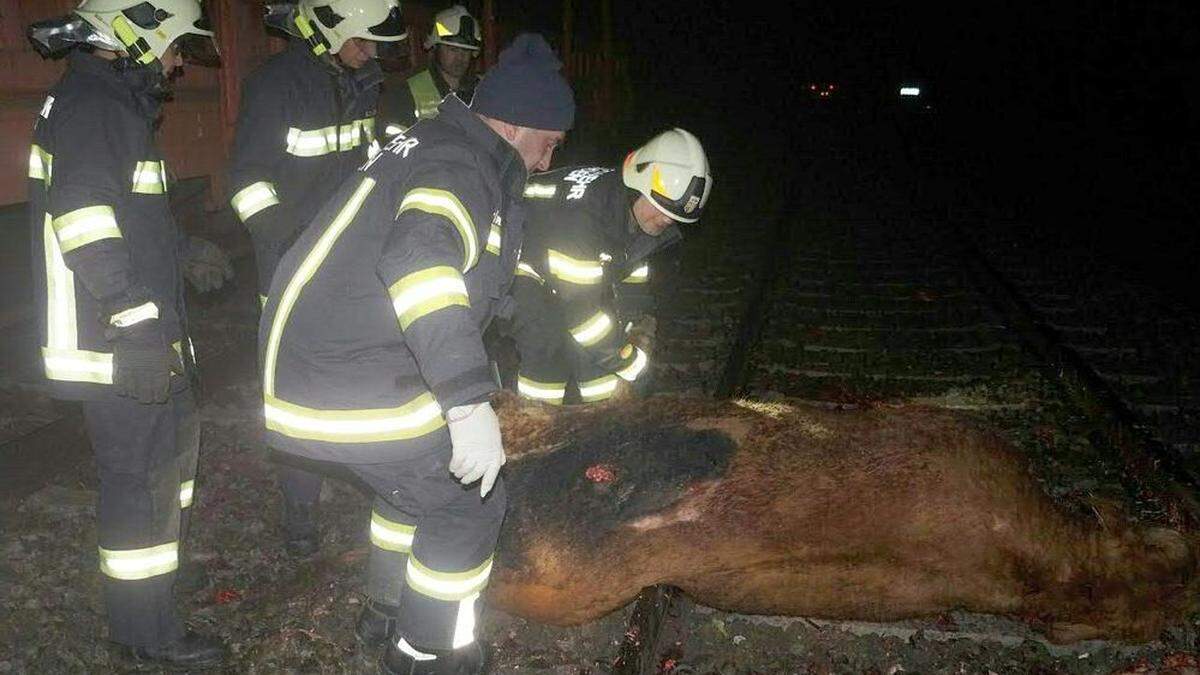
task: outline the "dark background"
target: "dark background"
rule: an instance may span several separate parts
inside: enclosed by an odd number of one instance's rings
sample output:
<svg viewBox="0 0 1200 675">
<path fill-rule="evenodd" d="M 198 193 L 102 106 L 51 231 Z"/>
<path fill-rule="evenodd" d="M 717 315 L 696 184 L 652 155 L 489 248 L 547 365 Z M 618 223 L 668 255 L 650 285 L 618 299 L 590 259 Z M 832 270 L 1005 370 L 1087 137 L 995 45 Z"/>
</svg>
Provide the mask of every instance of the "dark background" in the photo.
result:
<svg viewBox="0 0 1200 675">
<path fill-rule="evenodd" d="M 689 128 L 705 141 L 719 189 L 731 187 L 723 167 L 745 165 L 746 153 L 755 153 L 764 172 L 758 180 L 785 180 L 819 148 L 805 130 L 816 119 L 834 114 L 848 130 L 898 114 L 897 88 L 904 81 L 922 85 L 922 131 L 903 142 L 920 145 L 938 174 L 955 178 L 927 195 L 925 207 L 992 228 L 1016 221 L 1090 247 L 1114 272 L 1162 287 L 1176 297 L 1200 307 L 1200 289 L 1192 272 L 1198 247 L 1196 190 L 1200 101 L 1200 3 L 1179 1 L 935 2 L 863 2 L 830 0 L 781 3 L 747 3 L 613 0 L 616 42 L 630 57 L 640 115 L 628 131 L 629 143 L 670 123 Z M 523 5 L 523 24 L 555 36 L 561 29 L 560 1 L 536 0 Z M 575 0 L 578 41 L 598 40 L 599 3 Z M 810 82 L 834 82 L 840 87 L 832 100 L 817 103 L 805 89 Z"/>
</svg>

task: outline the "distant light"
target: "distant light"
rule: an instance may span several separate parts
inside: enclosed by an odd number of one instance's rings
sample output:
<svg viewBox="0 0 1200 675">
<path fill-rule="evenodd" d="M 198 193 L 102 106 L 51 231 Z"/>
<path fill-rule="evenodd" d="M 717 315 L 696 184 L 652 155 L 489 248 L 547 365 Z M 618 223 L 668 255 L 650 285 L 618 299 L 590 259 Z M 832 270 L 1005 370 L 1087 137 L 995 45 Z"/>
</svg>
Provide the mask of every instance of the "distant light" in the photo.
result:
<svg viewBox="0 0 1200 675">
<path fill-rule="evenodd" d="M 915 97 L 920 96 L 921 91 L 919 87 L 901 87 L 899 91 L 900 96 L 911 96 Z"/>
</svg>

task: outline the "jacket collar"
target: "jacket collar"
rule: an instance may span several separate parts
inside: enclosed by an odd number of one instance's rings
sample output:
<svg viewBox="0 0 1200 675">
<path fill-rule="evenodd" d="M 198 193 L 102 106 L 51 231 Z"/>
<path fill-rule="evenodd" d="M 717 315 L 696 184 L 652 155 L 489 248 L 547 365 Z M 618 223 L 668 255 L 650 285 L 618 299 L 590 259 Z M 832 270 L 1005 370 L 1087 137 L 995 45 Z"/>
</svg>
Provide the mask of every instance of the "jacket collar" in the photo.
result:
<svg viewBox="0 0 1200 675">
<path fill-rule="evenodd" d="M 446 97 L 439 107 L 438 119 L 461 129 L 473 143 L 487 150 L 501 176 L 502 183 L 510 195 L 523 198 L 524 185 L 527 178 L 527 171 L 521 157 L 511 145 L 480 120 L 478 116 L 454 93 Z"/>
<path fill-rule="evenodd" d="M 149 120 L 157 119 L 161 106 L 161 94 L 156 94 L 162 82 L 162 75 L 154 68 L 147 66 L 131 66 L 122 69 L 118 62 L 107 60 L 76 48 L 69 56 L 69 69 L 74 72 L 101 80 L 107 86 L 129 97 L 129 102 Z"/>
</svg>

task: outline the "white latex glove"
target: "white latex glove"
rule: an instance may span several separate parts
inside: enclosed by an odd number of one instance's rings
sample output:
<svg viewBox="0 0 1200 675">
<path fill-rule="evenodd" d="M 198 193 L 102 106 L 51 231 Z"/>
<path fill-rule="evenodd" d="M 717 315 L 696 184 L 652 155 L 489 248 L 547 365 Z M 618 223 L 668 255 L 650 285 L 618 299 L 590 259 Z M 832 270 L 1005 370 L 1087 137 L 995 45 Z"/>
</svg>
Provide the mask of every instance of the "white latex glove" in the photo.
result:
<svg viewBox="0 0 1200 675">
<path fill-rule="evenodd" d="M 462 484 L 466 485 L 482 478 L 480 493 L 482 499 L 492 489 L 501 467 L 506 461 L 502 443 L 498 418 L 488 402 L 451 408 L 445 413 L 452 444 L 452 457 L 448 468 Z"/>
</svg>

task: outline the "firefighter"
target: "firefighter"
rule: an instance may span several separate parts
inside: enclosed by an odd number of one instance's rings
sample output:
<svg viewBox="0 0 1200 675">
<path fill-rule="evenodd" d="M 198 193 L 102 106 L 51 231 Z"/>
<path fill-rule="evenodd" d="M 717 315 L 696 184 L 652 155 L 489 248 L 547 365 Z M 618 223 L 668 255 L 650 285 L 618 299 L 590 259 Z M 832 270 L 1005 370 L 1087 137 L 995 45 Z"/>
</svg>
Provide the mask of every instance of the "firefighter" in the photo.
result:
<svg viewBox="0 0 1200 675">
<path fill-rule="evenodd" d="M 524 397 L 552 404 L 603 401 L 622 391 L 635 391 L 632 382 L 644 387 L 654 332 L 653 299 L 648 290 L 651 256 L 683 239 L 678 224 L 698 221 L 713 186 L 707 159 L 700 142 L 690 132 L 675 128 L 662 133 L 627 155 L 622 167 L 571 167 L 532 176 L 525 190 L 529 215 L 524 248 L 512 293 L 516 305 L 507 329 L 520 355 L 515 388 Z"/>
<path fill-rule="evenodd" d="M 29 162 L 29 194 L 42 361 L 49 391 L 57 398 L 81 401 L 85 425 L 98 468 L 98 553 L 109 638 L 135 659 L 178 668 L 221 663 L 225 650 L 219 640 L 192 632 L 183 624 L 172 597 L 194 488 L 199 444 L 198 420 L 190 387 L 196 365 L 186 329 L 181 270 L 186 241 L 169 212 L 167 170 L 154 141 L 154 126 L 172 74 L 182 63 L 181 53 L 206 42 L 212 52 L 211 32 L 197 0 L 84 0 L 71 15 L 32 24 L 28 35 L 45 57 L 69 52 L 66 72 L 46 97 L 36 119 Z"/>
<path fill-rule="evenodd" d="M 429 66 L 408 78 L 401 86 L 384 88 L 380 117 L 385 123 L 385 136 L 390 137 L 412 126 L 417 120 L 436 116 L 439 104 L 446 95 L 453 92 L 469 105 L 478 79 L 471 69 L 483 45 L 479 22 L 461 5 L 454 5 L 438 13 L 435 17 L 434 24 L 424 42 L 424 47 L 429 55 Z"/>
<path fill-rule="evenodd" d="M 453 94 L 442 101 L 437 119 L 424 120 L 395 138 L 342 184 L 282 259 L 270 289 L 259 332 L 267 438 L 274 448 L 300 456 L 343 464 L 374 491 L 366 604 L 355 630 L 364 645 L 387 645 L 381 665 L 389 673 L 475 672 L 481 667 L 482 653 L 474 634 L 480 595 L 486 585 L 507 497 L 497 472 L 505 461 L 498 421 L 489 399 L 497 390 L 480 336 L 499 310 L 514 274 L 523 231 L 522 193 L 528 170 L 544 170 L 574 118 L 574 99 L 557 59 L 541 35 L 521 34 L 501 55 L 498 63 L 481 82 L 471 108 Z"/>
<path fill-rule="evenodd" d="M 250 75 L 244 87 L 230 171 L 231 203 L 236 214 L 251 232 L 257 262 L 260 303 L 266 294 L 280 256 L 312 215 L 331 197 L 343 179 L 365 160 L 374 138 L 375 113 L 382 73 L 374 58 L 379 44 L 400 41 L 405 35 L 398 0 L 302 0 L 296 5 L 273 5 L 266 15 L 267 25 L 289 33 L 289 44 Z M 323 481 L 318 467 L 278 458 L 277 474 L 283 498 L 283 526 L 286 552 L 296 557 L 310 556 L 319 549 L 316 510 Z"/>
</svg>

